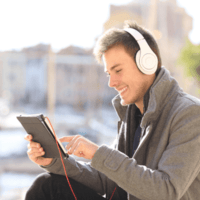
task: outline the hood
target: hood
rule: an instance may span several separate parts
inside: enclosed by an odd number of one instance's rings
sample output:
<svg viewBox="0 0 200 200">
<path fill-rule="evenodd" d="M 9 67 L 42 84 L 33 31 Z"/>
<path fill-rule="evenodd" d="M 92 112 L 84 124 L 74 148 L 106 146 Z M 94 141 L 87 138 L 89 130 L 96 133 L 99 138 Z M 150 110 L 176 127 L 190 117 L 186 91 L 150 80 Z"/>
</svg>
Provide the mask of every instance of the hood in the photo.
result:
<svg viewBox="0 0 200 200">
<path fill-rule="evenodd" d="M 141 128 L 151 121 L 156 121 L 159 116 L 162 110 L 165 106 L 172 98 L 176 98 L 176 97 L 179 92 L 183 92 L 183 91 L 179 86 L 177 81 L 171 76 L 170 77 L 170 72 L 163 66 L 162 66 L 159 73 L 153 83 L 148 90 L 145 95 L 143 100 L 144 106 L 144 112 L 141 123 Z M 115 110 L 121 121 L 123 121 L 128 106 L 123 106 L 119 103 L 121 99 L 119 94 L 112 99 L 112 104 Z"/>
</svg>

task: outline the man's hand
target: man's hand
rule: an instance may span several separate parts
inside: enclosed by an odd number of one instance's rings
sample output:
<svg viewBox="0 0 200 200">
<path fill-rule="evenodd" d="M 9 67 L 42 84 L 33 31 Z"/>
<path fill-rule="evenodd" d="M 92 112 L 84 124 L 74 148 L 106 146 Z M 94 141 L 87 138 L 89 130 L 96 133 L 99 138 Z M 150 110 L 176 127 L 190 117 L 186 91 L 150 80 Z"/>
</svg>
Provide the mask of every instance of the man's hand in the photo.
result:
<svg viewBox="0 0 200 200">
<path fill-rule="evenodd" d="M 53 158 L 46 158 L 42 157 L 45 153 L 43 149 L 40 144 L 32 141 L 32 135 L 29 134 L 24 137 L 25 140 L 29 141 L 29 143 L 27 147 L 28 147 L 28 149 L 27 153 L 30 160 L 39 165 L 44 165 L 42 166 L 48 165 L 52 162 Z"/>
<path fill-rule="evenodd" d="M 75 156 L 82 157 L 86 159 L 92 159 L 94 155 L 98 148 L 98 147 L 99 146 L 92 142 L 80 135 L 77 135 L 73 136 L 68 136 L 60 138 L 60 142 L 69 142 L 66 148 L 69 151 L 66 153 L 70 154 L 74 154 Z"/>
</svg>

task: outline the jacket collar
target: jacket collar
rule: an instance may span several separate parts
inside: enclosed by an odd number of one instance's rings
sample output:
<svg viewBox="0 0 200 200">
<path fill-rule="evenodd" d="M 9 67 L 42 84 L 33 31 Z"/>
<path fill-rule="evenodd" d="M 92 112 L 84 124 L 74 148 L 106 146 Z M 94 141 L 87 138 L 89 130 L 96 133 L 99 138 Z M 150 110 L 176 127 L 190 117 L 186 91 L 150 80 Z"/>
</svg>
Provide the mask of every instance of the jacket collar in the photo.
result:
<svg viewBox="0 0 200 200">
<path fill-rule="evenodd" d="M 141 123 L 141 127 L 143 127 L 148 123 L 151 121 L 155 121 L 158 118 L 161 111 L 171 98 L 175 98 L 176 94 L 177 96 L 177 91 L 182 91 L 182 90 L 178 85 L 177 81 L 172 77 L 170 76 L 170 72 L 164 67 L 162 66 L 159 73 L 158 74 L 153 83 L 149 88 L 145 94 L 143 99 L 144 107 L 144 111 Z M 121 121 L 123 121 L 128 106 L 122 106 L 120 102 L 121 99 L 119 94 L 112 99 L 112 104 Z"/>
</svg>

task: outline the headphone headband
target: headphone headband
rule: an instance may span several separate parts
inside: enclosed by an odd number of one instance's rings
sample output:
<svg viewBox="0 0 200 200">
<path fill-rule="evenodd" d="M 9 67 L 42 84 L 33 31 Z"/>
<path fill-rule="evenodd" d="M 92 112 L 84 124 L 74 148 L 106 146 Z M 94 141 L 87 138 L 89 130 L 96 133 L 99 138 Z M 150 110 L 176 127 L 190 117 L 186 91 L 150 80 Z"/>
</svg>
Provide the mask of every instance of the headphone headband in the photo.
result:
<svg viewBox="0 0 200 200">
<path fill-rule="evenodd" d="M 144 39 L 143 35 L 139 32 L 136 30 L 132 28 L 127 28 L 123 29 L 127 32 L 129 32 L 136 40 L 136 41 Z"/>
</svg>

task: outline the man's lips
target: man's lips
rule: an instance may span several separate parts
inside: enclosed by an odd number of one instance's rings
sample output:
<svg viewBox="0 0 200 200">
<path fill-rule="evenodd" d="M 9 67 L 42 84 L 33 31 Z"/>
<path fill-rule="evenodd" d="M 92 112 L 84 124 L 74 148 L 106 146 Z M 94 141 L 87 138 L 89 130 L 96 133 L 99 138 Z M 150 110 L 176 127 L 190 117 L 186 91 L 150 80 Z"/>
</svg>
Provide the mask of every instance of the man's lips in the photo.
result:
<svg viewBox="0 0 200 200">
<path fill-rule="evenodd" d="M 118 93 L 121 94 L 126 90 L 127 90 L 128 86 L 125 87 L 116 91 L 120 92 Z"/>
</svg>

